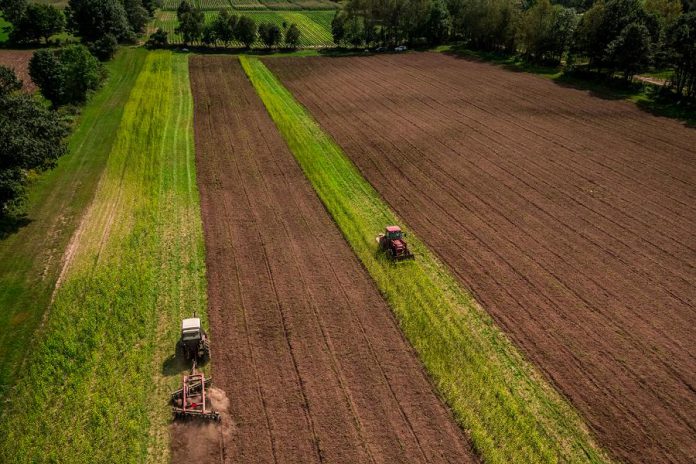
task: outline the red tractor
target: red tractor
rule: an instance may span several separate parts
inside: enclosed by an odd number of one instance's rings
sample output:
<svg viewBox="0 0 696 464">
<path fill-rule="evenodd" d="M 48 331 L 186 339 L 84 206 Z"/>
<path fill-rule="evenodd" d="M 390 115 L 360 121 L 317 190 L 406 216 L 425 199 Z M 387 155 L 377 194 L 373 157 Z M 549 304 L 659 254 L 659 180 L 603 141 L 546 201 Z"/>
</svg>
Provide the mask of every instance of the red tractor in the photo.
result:
<svg viewBox="0 0 696 464">
<path fill-rule="evenodd" d="M 401 230 L 399 226 L 386 226 L 384 234 L 379 234 L 376 239 L 379 245 L 380 251 L 386 252 L 387 256 L 393 261 L 400 261 L 412 259 L 416 259 L 414 255 L 409 249 L 407 244 L 404 239 L 405 235 Z"/>
</svg>

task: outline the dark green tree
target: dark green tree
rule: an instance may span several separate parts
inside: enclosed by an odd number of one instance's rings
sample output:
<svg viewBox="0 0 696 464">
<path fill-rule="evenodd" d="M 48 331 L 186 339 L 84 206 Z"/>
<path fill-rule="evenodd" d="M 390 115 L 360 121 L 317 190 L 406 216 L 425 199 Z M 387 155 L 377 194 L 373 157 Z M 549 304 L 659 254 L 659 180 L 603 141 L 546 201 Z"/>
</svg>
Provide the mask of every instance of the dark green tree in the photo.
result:
<svg viewBox="0 0 696 464">
<path fill-rule="evenodd" d="M 55 7 L 50 5 L 38 4 L 31 4 L 27 6 L 23 15 L 18 21 L 13 24 L 13 28 L 10 36 L 10 40 L 16 43 L 30 43 L 37 42 L 43 39 L 46 41 L 53 35 L 63 31 L 66 24 L 65 17 L 62 11 Z"/>
<path fill-rule="evenodd" d="M 17 76 L 14 70 L 8 67 L 0 65 L 0 97 L 21 89 L 23 84 L 21 80 Z"/>
<path fill-rule="evenodd" d="M 300 43 L 301 33 L 300 29 L 298 28 L 296 24 L 292 23 L 287 29 L 285 33 L 285 43 L 287 47 L 294 49 L 298 47 Z"/>
<path fill-rule="evenodd" d="M 250 48 L 254 43 L 257 39 L 257 26 L 255 22 L 252 18 L 245 16 L 241 16 L 237 25 L 236 35 L 236 39 L 240 41 L 246 48 Z"/>
<path fill-rule="evenodd" d="M 34 82 L 38 87 L 45 98 L 52 102 L 54 106 L 58 106 L 63 103 L 63 91 L 65 75 L 63 71 L 62 64 L 56 51 L 48 49 L 40 49 L 35 52 L 29 62 L 29 74 Z"/>
<path fill-rule="evenodd" d="M 182 35 L 184 44 L 194 43 L 201 40 L 204 28 L 205 20 L 203 12 L 199 10 L 195 10 L 183 13 L 175 30 L 177 33 Z"/>
<path fill-rule="evenodd" d="M 189 13 L 193 12 L 193 8 L 191 4 L 186 0 L 182 0 L 182 1 L 177 8 L 177 18 L 180 22 L 183 15 Z"/>
<path fill-rule="evenodd" d="M 337 10 L 332 20 L 331 27 L 333 40 L 335 44 L 340 45 L 343 43 L 346 36 L 346 29 L 345 25 L 347 17 L 343 10 Z"/>
<path fill-rule="evenodd" d="M 12 71 L 0 66 L 0 138 L 3 142 L 0 146 L 0 216 L 7 215 L 12 207 L 18 205 L 25 196 L 28 175 L 30 171 L 40 172 L 53 167 L 57 159 L 66 152 L 65 137 L 68 132 L 68 125 L 55 112 L 51 111 L 30 95 L 19 92 L 18 80 Z"/>
<path fill-rule="evenodd" d="M 281 29 L 276 25 L 271 23 L 260 23 L 258 30 L 259 37 L 266 47 L 271 48 L 275 47 L 280 41 L 282 37 Z"/>
<path fill-rule="evenodd" d="M 126 15 L 132 31 L 136 33 L 140 33 L 144 31 L 147 24 L 151 18 L 149 11 L 144 7 L 141 0 L 122 0 Z"/>
<path fill-rule="evenodd" d="M 116 52 L 118 45 L 116 37 L 111 34 L 105 34 L 103 37 L 89 44 L 89 49 L 91 53 L 101 61 L 107 61 L 112 59 Z"/>
<path fill-rule="evenodd" d="M 643 70 L 649 65 L 652 57 L 652 41 L 650 32 L 646 26 L 637 22 L 634 22 L 627 25 L 622 31 L 617 38 L 608 45 L 606 50 L 607 58 L 607 62 L 612 63 L 614 68 L 623 73 L 625 80 L 630 80 L 634 75 Z"/>
<path fill-rule="evenodd" d="M 523 13 L 520 24 L 520 39 L 526 55 L 529 59 L 539 62 L 558 64 L 570 43 L 576 24 L 576 17 L 574 10 L 566 8 L 560 5 L 552 5 L 549 0 L 539 0 L 529 9 Z"/>
<path fill-rule="evenodd" d="M 53 50 L 43 49 L 35 52 L 29 64 L 29 71 L 30 75 L 45 97 L 53 103 L 54 107 L 66 104 L 77 104 L 84 103 L 90 90 L 97 89 L 105 77 L 105 72 L 103 66 L 89 51 L 84 45 L 72 45 L 64 48 Z"/>
<path fill-rule="evenodd" d="M 165 48 L 168 44 L 168 33 L 160 28 L 158 28 L 157 31 L 151 34 L 146 44 L 150 48 Z"/>
<path fill-rule="evenodd" d="M 446 42 L 449 37 L 451 26 L 452 26 L 450 13 L 444 0 L 432 0 L 427 18 L 425 34 L 426 38 L 431 45 L 437 45 Z"/>
<path fill-rule="evenodd" d="M 216 37 L 227 47 L 235 38 L 235 32 L 239 18 L 235 15 L 232 15 L 226 8 L 219 13 L 212 23 L 214 28 Z"/>
<path fill-rule="evenodd" d="M 676 19 L 674 23 L 668 28 L 666 35 L 666 42 L 667 58 L 675 72 L 672 80 L 672 84 L 678 95 L 685 95 L 691 97 L 696 97 L 696 11 L 694 11 L 683 15 Z"/>
<path fill-rule="evenodd" d="M 218 40 L 217 33 L 216 29 L 213 24 L 209 23 L 208 24 L 204 24 L 203 29 L 201 36 L 202 43 L 208 46 L 212 46 L 216 45 Z"/>
<path fill-rule="evenodd" d="M 72 30 L 86 42 L 93 42 L 108 34 L 115 36 L 120 41 L 126 41 L 133 40 L 133 32 L 128 20 L 125 8 L 119 0 L 70 0 L 66 11 L 69 19 L 68 23 Z"/>
<path fill-rule="evenodd" d="M 25 11 L 28 6 L 27 0 L 0 0 L 0 11 L 2 11 L 4 18 L 11 23 L 14 24 L 18 23 L 24 15 Z"/>
</svg>

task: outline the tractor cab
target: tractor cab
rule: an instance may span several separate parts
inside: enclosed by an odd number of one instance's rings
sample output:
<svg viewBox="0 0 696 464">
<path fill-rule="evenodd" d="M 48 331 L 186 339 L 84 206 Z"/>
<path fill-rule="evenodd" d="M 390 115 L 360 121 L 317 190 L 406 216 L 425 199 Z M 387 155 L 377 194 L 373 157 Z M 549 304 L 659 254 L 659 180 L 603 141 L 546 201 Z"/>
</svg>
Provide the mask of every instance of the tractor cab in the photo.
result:
<svg viewBox="0 0 696 464">
<path fill-rule="evenodd" d="M 208 360 L 210 352 L 209 341 L 207 335 L 202 327 L 200 318 L 195 317 L 182 320 L 181 329 L 181 335 L 176 348 L 182 352 L 187 360 L 194 360 L 198 362 L 203 363 Z"/>
<path fill-rule="evenodd" d="M 181 339 L 185 344 L 194 346 L 198 344 L 202 337 L 201 323 L 200 318 L 189 318 L 183 320 L 182 323 Z"/>
<path fill-rule="evenodd" d="M 403 239 L 405 235 L 401 230 L 399 226 L 387 226 L 385 229 L 385 237 L 389 240 L 401 240 Z"/>
</svg>

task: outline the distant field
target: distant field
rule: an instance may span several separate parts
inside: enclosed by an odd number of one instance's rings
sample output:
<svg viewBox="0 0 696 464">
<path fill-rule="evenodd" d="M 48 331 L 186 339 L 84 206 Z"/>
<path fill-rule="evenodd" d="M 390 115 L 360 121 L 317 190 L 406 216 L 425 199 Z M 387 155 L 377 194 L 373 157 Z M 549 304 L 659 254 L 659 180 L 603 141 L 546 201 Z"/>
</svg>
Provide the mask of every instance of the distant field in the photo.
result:
<svg viewBox="0 0 696 464">
<path fill-rule="evenodd" d="M 276 24 L 283 30 L 283 21 L 288 25 L 295 23 L 301 31 L 300 47 L 329 47 L 334 45 L 331 32 L 330 26 L 334 11 L 246 11 L 241 13 L 254 19 L 257 23 L 268 22 Z M 175 12 L 159 11 L 151 26 L 151 31 L 160 28 L 167 31 L 170 43 L 178 44 L 182 42 L 181 36 L 175 33 L 177 22 Z M 212 22 L 217 15 L 216 11 L 205 11 L 206 22 Z M 263 44 L 259 41 L 253 46 L 261 48 Z M 242 47 L 242 43 L 236 43 L 232 46 Z"/>
<path fill-rule="evenodd" d="M 333 10 L 337 8 L 338 4 L 330 0 L 193 0 L 193 3 L 199 8 L 206 10 L 218 10 L 222 8 L 231 8 L 241 10 L 255 9 L 276 10 Z M 163 0 L 162 7 L 165 10 L 175 10 L 182 0 Z M 46 1 L 60 1 L 58 0 L 43 0 Z"/>
</svg>

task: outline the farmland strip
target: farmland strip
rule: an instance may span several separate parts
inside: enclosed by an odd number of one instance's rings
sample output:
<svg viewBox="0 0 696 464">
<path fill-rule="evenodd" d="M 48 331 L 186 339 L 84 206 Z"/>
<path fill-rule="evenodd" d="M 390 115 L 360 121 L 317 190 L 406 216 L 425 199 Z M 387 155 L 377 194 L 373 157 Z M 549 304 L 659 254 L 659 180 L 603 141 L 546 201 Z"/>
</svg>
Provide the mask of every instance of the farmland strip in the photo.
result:
<svg viewBox="0 0 696 464">
<path fill-rule="evenodd" d="M 0 428 L 0 461 L 4 463 L 47 462 L 168 462 L 169 391 L 179 380 L 181 369 L 168 360 L 175 346 L 180 318 L 194 311 L 203 316 L 205 297 L 202 236 L 197 196 L 193 186 L 194 169 L 192 155 L 192 111 L 186 57 L 168 52 L 149 53 L 119 119 L 114 141 L 93 200 L 83 222 L 77 247 L 46 322 L 45 334 L 18 380 L 21 385 Z"/>
<path fill-rule="evenodd" d="M 196 138 L 200 188 L 208 258 L 211 327 L 216 359 L 213 370 L 217 385 L 227 392 L 234 429 L 222 439 L 226 462 L 474 462 L 467 440 L 433 390 L 421 366 L 401 334 L 387 306 L 323 209 L 235 58 L 204 56 L 191 58 L 192 85 L 196 104 Z M 184 462 L 189 455 L 175 456 L 175 462 Z"/>
<path fill-rule="evenodd" d="M 575 461 L 600 461 L 604 459 L 584 430 L 576 415 L 525 362 L 480 309 L 454 282 L 451 277 L 416 238 L 409 238 L 419 256 L 416 262 L 403 267 L 396 267 L 375 256 L 372 235 L 387 223 L 399 222 L 397 218 L 364 180 L 338 147 L 321 130 L 305 111 L 258 60 L 241 57 L 244 67 L 289 146 L 327 208 L 393 308 L 405 333 L 465 429 L 470 431 L 474 445 L 487 462 Z"/>
<path fill-rule="evenodd" d="M 109 66 L 111 76 L 104 88 L 94 95 L 83 111 L 78 124 L 69 141 L 69 153 L 60 159 L 56 168 L 42 175 L 30 189 L 27 210 L 27 222 L 14 231 L 10 229 L 3 230 L 0 242 L 0 325 L 9 329 L 0 331 L 0 394 L 4 395 L 13 383 L 12 377 L 19 373 L 26 352 L 47 309 L 63 263 L 62 257 L 70 239 L 95 191 L 100 174 L 106 163 L 125 104 L 145 59 L 144 51 L 123 50 Z"/>
<path fill-rule="evenodd" d="M 629 104 L 597 100 L 536 77 L 510 73 L 488 65 L 432 54 L 414 54 L 408 57 L 268 61 L 272 68 L 346 150 L 362 172 L 396 210 L 408 220 L 537 365 L 568 396 L 615 455 L 630 462 L 657 461 L 691 462 L 696 452 L 695 391 L 696 348 L 690 329 L 695 323 L 696 244 L 690 231 L 696 228 L 693 154 L 694 135 L 673 121 L 648 116 Z"/>
</svg>

